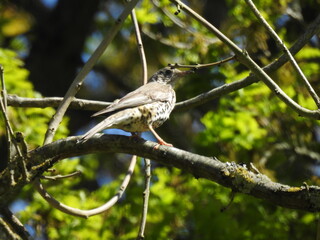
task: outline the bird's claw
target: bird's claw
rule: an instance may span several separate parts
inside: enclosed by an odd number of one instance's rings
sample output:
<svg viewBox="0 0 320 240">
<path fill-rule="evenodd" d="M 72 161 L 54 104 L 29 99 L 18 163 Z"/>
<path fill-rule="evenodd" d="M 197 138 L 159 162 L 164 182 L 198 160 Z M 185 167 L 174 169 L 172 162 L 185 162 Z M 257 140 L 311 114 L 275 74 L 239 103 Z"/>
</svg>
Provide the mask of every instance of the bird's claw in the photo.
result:
<svg viewBox="0 0 320 240">
<path fill-rule="evenodd" d="M 158 141 L 158 144 L 154 146 L 153 150 L 154 148 L 155 150 L 159 149 L 160 145 L 168 146 L 169 147 L 173 147 L 173 145 L 164 141 Z"/>
</svg>

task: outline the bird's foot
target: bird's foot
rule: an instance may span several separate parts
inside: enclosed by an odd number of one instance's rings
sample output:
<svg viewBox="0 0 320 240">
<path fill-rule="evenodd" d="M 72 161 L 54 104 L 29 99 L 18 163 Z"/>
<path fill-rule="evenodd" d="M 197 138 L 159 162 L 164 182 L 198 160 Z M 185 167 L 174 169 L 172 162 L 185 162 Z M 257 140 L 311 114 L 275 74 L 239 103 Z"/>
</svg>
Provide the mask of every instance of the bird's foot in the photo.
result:
<svg viewBox="0 0 320 240">
<path fill-rule="evenodd" d="M 154 148 L 154 149 L 158 149 L 160 145 L 163 145 L 173 147 L 173 145 L 164 141 L 155 131 L 152 126 L 153 125 L 150 125 L 148 126 L 150 131 L 152 132 L 156 139 L 157 139 L 158 143 Z"/>
<path fill-rule="evenodd" d="M 173 145 L 162 140 L 160 140 L 162 141 L 158 140 L 158 144 L 156 145 L 155 145 L 154 149 L 159 149 L 160 145 L 168 146 L 169 147 L 173 147 Z"/>
</svg>

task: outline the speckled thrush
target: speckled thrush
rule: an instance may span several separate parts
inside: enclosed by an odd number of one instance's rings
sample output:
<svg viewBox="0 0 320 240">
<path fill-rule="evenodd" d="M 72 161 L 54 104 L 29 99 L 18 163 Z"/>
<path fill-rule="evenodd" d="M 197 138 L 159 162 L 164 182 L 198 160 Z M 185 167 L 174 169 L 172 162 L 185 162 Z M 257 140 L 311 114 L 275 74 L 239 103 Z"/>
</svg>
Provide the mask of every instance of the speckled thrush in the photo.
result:
<svg viewBox="0 0 320 240">
<path fill-rule="evenodd" d="M 80 141 L 82 142 L 86 141 L 95 134 L 105 129 L 115 128 L 124 130 L 132 133 L 133 134 L 146 131 L 151 131 L 158 141 L 160 145 L 164 145 L 173 146 L 167 143 L 156 133 L 154 129 L 160 126 L 168 119 L 170 114 L 174 107 L 176 100 L 175 92 L 172 86 L 176 79 L 194 71 L 181 71 L 174 68 L 166 67 L 156 72 L 148 81 L 148 83 L 129 93 L 122 98 L 114 101 L 110 106 L 94 114 L 93 116 L 97 116 L 106 114 L 110 114 L 105 119 L 83 135 Z"/>
</svg>

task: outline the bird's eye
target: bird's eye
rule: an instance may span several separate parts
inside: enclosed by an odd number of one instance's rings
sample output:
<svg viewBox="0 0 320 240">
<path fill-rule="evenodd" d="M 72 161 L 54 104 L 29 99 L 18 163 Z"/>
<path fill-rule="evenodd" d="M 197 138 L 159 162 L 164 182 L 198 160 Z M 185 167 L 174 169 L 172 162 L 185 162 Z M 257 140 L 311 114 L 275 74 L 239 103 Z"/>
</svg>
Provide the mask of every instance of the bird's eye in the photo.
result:
<svg viewBox="0 0 320 240">
<path fill-rule="evenodd" d="M 169 77 L 172 75 L 172 71 L 170 70 L 166 70 L 165 73 L 166 76 Z"/>
</svg>

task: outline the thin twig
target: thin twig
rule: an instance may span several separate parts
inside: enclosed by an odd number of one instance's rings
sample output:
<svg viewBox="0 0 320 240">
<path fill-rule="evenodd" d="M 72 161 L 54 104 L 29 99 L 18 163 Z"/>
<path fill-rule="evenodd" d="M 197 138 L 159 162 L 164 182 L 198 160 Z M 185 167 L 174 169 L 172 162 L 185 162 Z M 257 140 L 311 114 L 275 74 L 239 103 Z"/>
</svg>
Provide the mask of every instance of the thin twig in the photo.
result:
<svg viewBox="0 0 320 240">
<path fill-rule="evenodd" d="M 7 240 L 18 240 L 19 238 L 19 236 L 13 232 L 6 222 L 0 217 L 0 228 L 1 236 L 5 235 L 5 236 Z"/>
<path fill-rule="evenodd" d="M 231 83 L 225 84 L 209 91 L 201 94 L 193 98 L 177 103 L 175 107 L 174 111 L 186 111 L 214 99 L 231 92 L 236 91 L 240 89 L 248 86 L 260 80 L 254 75 L 250 75 L 245 78 Z M 304 34 L 300 36 L 290 49 L 291 54 L 295 55 L 298 52 L 305 46 L 314 35 L 320 33 L 320 13 L 315 20 L 308 26 Z M 263 68 L 264 71 L 269 74 L 276 71 L 288 61 L 288 57 L 286 54 L 282 54 L 279 58 L 275 60 L 271 63 Z M 320 119 L 320 112 L 316 110 L 312 111 L 308 111 L 300 115 L 316 119 Z"/>
<path fill-rule="evenodd" d="M 70 174 L 64 175 L 63 175 L 47 176 L 43 175 L 42 174 L 41 179 L 50 180 L 54 180 L 52 181 L 68 178 L 78 176 L 82 174 L 82 172 L 80 171 L 76 171 Z"/>
<path fill-rule="evenodd" d="M 147 70 L 147 63 L 143 45 L 139 28 L 139 26 L 136 15 L 134 8 L 131 13 L 131 16 L 135 31 L 135 35 L 138 47 L 138 50 L 141 62 L 142 67 L 142 71 L 143 77 L 142 76 L 143 82 L 143 84 L 146 84 L 148 79 Z"/>
<path fill-rule="evenodd" d="M 220 212 L 225 212 L 231 205 L 234 201 L 234 198 L 236 193 L 237 192 L 233 191 L 230 193 L 230 198 L 228 204 L 220 209 Z"/>
<path fill-rule="evenodd" d="M 39 179 L 36 179 L 33 184 L 34 186 L 42 197 L 53 207 L 65 213 L 75 216 L 84 217 L 82 218 L 87 218 L 91 216 L 99 214 L 106 211 L 112 207 L 122 196 L 125 190 L 129 183 L 135 167 L 137 157 L 133 156 L 131 159 L 127 173 L 124 178 L 117 193 L 107 202 L 103 205 L 97 208 L 92 209 L 88 210 L 83 210 L 71 207 L 64 204 L 60 202 L 51 196 L 44 188 Z"/>
<path fill-rule="evenodd" d="M 12 147 L 11 149 L 12 143 L 11 138 L 12 134 L 10 131 L 11 128 L 10 123 L 8 119 L 7 112 L 7 95 L 4 78 L 4 70 L 2 65 L 0 65 L 0 79 L 1 85 L 0 104 L 0 109 L 2 113 L 5 120 L 5 125 L 7 141 L 7 148 L 8 156 L 7 154 L 8 163 L 8 167 L 10 170 L 11 177 L 10 178 L 11 183 L 9 184 L 13 187 L 16 183 L 14 175 L 15 171 L 13 169 L 13 164 L 11 164 L 12 160 L 11 156 L 13 155 L 12 152 Z"/>
<path fill-rule="evenodd" d="M 20 97 L 16 95 L 12 95 L 8 94 L 7 96 L 8 106 L 19 107 L 27 108 L 28 107 L 39 108 L 54 107 L 58 107 L 61 103 L 63 99 L 62 97 L 54 97 L 34 98 Z M 112 103 L 110 102 L 97 101 L 81 99 L 74 98 L 70 104 L 69 108 L 79 110 L 95 111 L 95 112 L 100 110 L 110 105 Z"/>
<path fill-rule="evenodd" d="M 248 5 L 251 9 L 254 14 L 260 22 L 266 29 L 274 40 L 275 40 L 277 44 L 284 52 L 289 58 L 289 60 L 300 77 L 303 81 L 303 82 L 306 86 L 307 89 L 314 100 L 319 109 L 320 107 L 320 99 L 319 97 L 307 79 L 299 66 L 290 52 L 286 46 L 277 34 L 263 17 L 252 1 L 253 0 L 245 0 Z"/>
<path fill-rule="evenodd" d="M 58 108 L 55 115 L 52 118 L 49 124 L 48 129 L 45 136 L 44 144 L 47 144 L 51 142 L 60 123 L 66 111 L 70 104 L 73 100 L 76 94 L 80 88 L 86 76 L 90 71 L 108 46 L 121 28 L 124 21 L 130 13 L 135 6 L 139 0 L 131 0 L 126 6 L 122 13 L 116 21 L 115 24 L 103 40 L 80 71 L 69 88 L 62 102 Z"/>
<path fill-rule="evenodd" d="M 4 79 L 4 69 L 2 65 L 0 63 L 0 79 L 2 87 L 1 91 L 2 99 L 5 111 L 7 110 L 7 94 L 6 87 Z"/>
<path fill-rule="evenodd" d="M 4 104 L 5 101 L 4 101 L 2 97 L 1 98 L 0 105 L 1 111 L 3 115 L 7 131 L 8 135 L 7 133 L 8 138 L 10 138 L 10 139 L 14 137 L 14 133 L 9 120 L 6 112 L 6 108 Z"/>
<path fill-rule="evenodd" d="M 1 88 L 0 104 L 0 108 L 3 115 L 6 129 L 8 145 L 8 160 L 10 164 L 9 165 L 11 168 L 12 164 L 13 158 L 15 154 L 13 154 L 11 146 L 13 145 L 15 150 L 16 150 L 18 160 L 20 161 L 20 164 L 22 168 L 22 175 L 25 180 L 28 180 L 28 173 L 25 162 L 25 157 L 22 153 L 17 142 L 15 139 L 14 133 L 10 123 L 9 118 L 7 114 L 7 96 L 4 77 L 3 72 L 3 67 L 4 66 L 0 65 L 0 79 L 2 90 Z M 11 174 L 12 173 L 11 182 L 12 186 L 16 184 L 14 178 L 14 171 L 12 168 Z"/>
<path fill-rule="evenodd" d="M 8 208 L 4 207 L 2 208 L 1 208 L 0 212 L 4 219 L 6 223 L 10 225 L 11 229 L 22 239 L 24 240 L 28 240 L 30 236 L 28 232 L 21 222 L 19 220 Z"/>
<path fill-rule="evenodd" d="M 7 137 L 8 145 L 8 156 L 10 162 L 10 155 L 12 142 L 11 141 L 11 136 L 13 135 L 13 131 L 10 125 L 7 114 L 7 94 L 4 77 L 4 70 L 2 65 L 0 65 L 0 74 L 1 90 L 0 101 L 1 107 L 1 111 L 5 120 L 5 125 Z"/>
<path fill-rule="evenodd" d="M 151 173 L 151 162 L 149 159 L 145 158 L 144 157 L 145 169 L 145 189 L 143 193 L 143 207 L 141 216 L 141 220 L 140 224 L 139 231 L 137 239 L 138 240 L 144 239 L 144 235 L 147 217 L 148 207 L 150 192 Z"/>
<path fill-rule="evenodd" d="M 236 58 L 234 54 L 233 56 L 227 58 L 219 61 L 218 62 L 203 64 L 190 65 L 178 64 L 179 63 L 172 64 L 168 64 L 169 67 L 176 68 L 191 68 L 196 70 L 199 69 L 215 66 L 218 66 L 224 63 L 232 60 Z"/>
<path fill-rule="evenodd" d="M 302 116 L 314 117 L 314 112 L 301 106 L 286 94 L 258 65 L 258 64 L 251 59 L 249 55 L 246 51 L 241 49 L 233 42 L 221 32 L 210 23 L 198 14 L 185 4 L 179 0 L 169 0 L 172 2 L 180 5 L 181 9 L 187 12 L 191 16 L 198 21 L 210 31 L 214 34 L 223 42 L 236 54 L 237 60 L 249 68 L 259 79 L 263 81 L 268 88 L 273 92 L 274 92 L 276 96 L 295 111 Z"/>
<path fill-rule="evenodd" d="M 172 22 L 184 31 L 185 31 L 193 35 L 193 36 L 197 36 L 198 34 L 198 30 L 193 27 L 189 24 L 189 25 L 183 21 L 182 21 L 178 18 L 176 14 L 172 14 L 168 9 L 160 5 L 159 1 L 157 0 L 152 0 L 153 5 L 161 10 Z M 219 40 L 217 38 L 202 36 L 201 39 L 201 44 L 205 44 L 207 46 L 215 43 Z M 180 45 L 184 44 L 184 49 L 185 48 L 191 48 L 194 44 L 184 42 L 186 43 L 181 43 Z M 176 44 L 176 41 L 169 40 L 171 42 L 171 46 L 172 44 Z M 158 37 L 158 33 L 154 35 Z M 143 32 L 145 33 L 144 29 L 143 27 Z M 161 38 L 156 40 L 160 40 L 161 42 Z M 183 47 L 183 46 L 179 46 L 180 48 Z M 147 34 L 149 37 L 148 33 Z M 169 43 L 164 43 L 167 44 Z"/>
<path fill-rule="evenodd" d="M 149 200 L 150 190 L 150 180 L 151 166 L 151 162 L 148 158 L 144 158 L 145 166 L 145 188 L 143 196 L 143 204 L 141 220 L 140 222 L 138 235 L 137 239 L 142 239 L 144 238 L 144 234 L 147 216 Z M 142 85 L 147 84 L 147 78 L 148 74 L 147 71 L 147 63 L 145 53 L 138 23 L 134 9 L 131 14 L 134 25 L 136 39 L 139 53 L 142 65 Z"/>
<path fill-rule="evenodd" d="M 179 4 L 177 4 L 176 8 L 177 6 L 177 8 L 176 12 L 173 14 L 177 15 L 181 12 L 181 8 Z"/>
<path fill-rule="evenodd" d="M 261 174 L 257 167 L 256 168 L 252 162 L 250 162 L 250 166 L 252 170 L 253 169 L 256 174 Z"/>
</svg>

